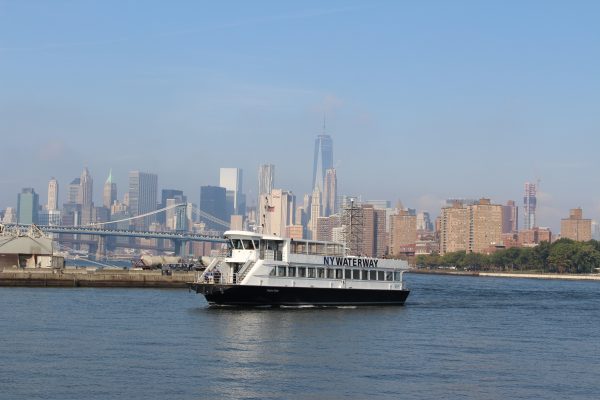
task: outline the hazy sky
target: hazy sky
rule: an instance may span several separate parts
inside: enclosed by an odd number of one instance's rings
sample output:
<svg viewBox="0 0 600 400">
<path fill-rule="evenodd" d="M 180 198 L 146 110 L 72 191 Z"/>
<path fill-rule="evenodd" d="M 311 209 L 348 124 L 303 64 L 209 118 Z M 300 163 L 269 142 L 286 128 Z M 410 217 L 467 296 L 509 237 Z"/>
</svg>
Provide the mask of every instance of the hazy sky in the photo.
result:
<svg viewBox="0 0 600 400">
<path fill-rule="evenodd" d="M 438 214 L 440 202 L 447 197 L 491 197 L 495 203 L 513 199 L 522 204 L 524 181 L 541 179 L 538 219 L 541 225 L 556 228 L 572 207 L 583 206 L 585 216 L 600 219 L 600 137 L 600 1 L 317 1 L 313 2 L 259 1 L 57 1 L 0 0 L 0 146 L 3 158 L 0 179 L 0 209 L 15 205 L 20 188 L 33 186 L 45 203 L 48 179 L 55 175 L 61 186 L 61 202 L 65 199 L 67 185 L 87 165 L 95 181 L 95 199 L 99 203 L 102 185 L 111 167 L 121 196 L 126 189 L 129 169 L 159 173 L 159 187 L 184 189 L 190 200 L 198 202 L 200 185 L 218 184 L 219 167 L 243 167 L 246 193 L 255 197 L 258 165 L 266 161 L 276 165 L 276 187 L 292 190 L 300 197 L 310 190 L 314 137 L 322 131 L 323 112 L 327 114 L 327 132 L 333 137 L 340 192 L 374 199 L 402 200 L 404 205 Z"/>
</svg>

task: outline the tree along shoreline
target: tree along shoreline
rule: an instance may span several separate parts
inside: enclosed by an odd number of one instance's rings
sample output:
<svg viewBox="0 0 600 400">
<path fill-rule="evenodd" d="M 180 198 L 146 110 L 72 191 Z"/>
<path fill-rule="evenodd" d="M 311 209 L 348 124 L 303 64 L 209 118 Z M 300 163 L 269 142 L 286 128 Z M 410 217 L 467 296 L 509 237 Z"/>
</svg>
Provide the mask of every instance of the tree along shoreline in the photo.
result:
<svg viewBox="0 0 600 400">
<path fill-rule="evenodd" d="M 511 248 L 498 250 L 490 255 L 475 253 L 467 253 L 463 251 L 448 253 L 442 256 L 437 254 L 425 255 L 416 256 L 415 263 L 418 268 L 450 269 L 460 271 L 507 272 L 573 274 L 589 274 L 598 272 L 600 268 L 600 242 L 595 240 L 584 242 L 579 242 L 568 239 L 561 239 L 552 243 L 542 242 L 534 248 Z"/>
</svg>

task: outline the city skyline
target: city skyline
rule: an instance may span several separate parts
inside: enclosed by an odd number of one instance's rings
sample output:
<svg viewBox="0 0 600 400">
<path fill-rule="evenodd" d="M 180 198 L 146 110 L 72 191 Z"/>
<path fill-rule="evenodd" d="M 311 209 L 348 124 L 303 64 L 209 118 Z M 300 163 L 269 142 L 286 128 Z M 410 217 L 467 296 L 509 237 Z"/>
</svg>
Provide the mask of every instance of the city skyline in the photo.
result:
<svg viewBox="0 0 600 400">
<path fill-rule="evenodd" d="M 159 186 L 181 188 L 194 202 L 199 186 L 219 184 L 218 168 L 232 165 L 246 171 L 247 202 L 256 201 L 256 168 L 265 160 L 277 167 L 277 188 L 293 191 L 298 197 L 311 192 L 312 143 L 319 133 L 324 112 L 327 116 L 327 130 L 337 145 L 333 161 L 339 180 L 338 193 L 402 202 L 410 207 L 438 214 L 442 202 L 449 197 L 490 198 L 499 203 L 514 199 L 522 207 L 522 182 L 538 182 L 536 223 L 559 231 L 558 223 L 573 208 L 582 207 L 589 218 L 600 221 L 600 188 L 593 174 L 600 121 L 594 107 L 600 97 L 599 58 L 592 50 L 600 45 L 600 30 L 594 18 L 600 9 L 596 3 L 567 4 L 526 2 L 513 4 L 441 3 L 414 4 L 390 2 L 367 4 L 359 2 L 241 5 L 233 10 L 217 4 L 168 7 L 155 2 L 144 7 L 114 3 L 14 3 L 0 6 L 0 55 L 4 61 L 0 66 L 0 123 L 5 163 L 20 167 L 0 175 L 0 209 L 14 207 L 21 188 L 34 187 L 45 204 L 45 189 L 52 175 L 60 182 L 61 205 L 70 183 L 85 166 L 99 184 L 112 167 L 119 193 L 126 192 L 128 170 L 152 171 L 160 176 Z M 95 186 L 94 203 L 101 204 L 102 187 Z M 118 6 L 122 19 L 111 18 Z"/>
</svg>

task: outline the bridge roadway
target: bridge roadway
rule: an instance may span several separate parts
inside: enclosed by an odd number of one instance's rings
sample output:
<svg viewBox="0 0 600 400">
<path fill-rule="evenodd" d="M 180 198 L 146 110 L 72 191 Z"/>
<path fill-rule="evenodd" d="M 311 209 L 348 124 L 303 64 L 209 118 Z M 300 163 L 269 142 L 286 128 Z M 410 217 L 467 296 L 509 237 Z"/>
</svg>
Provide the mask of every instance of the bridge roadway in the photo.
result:
<svg viewBox="0 0 600 400">
<path fill-rule="evenodd" d="M 59 226 L 36 225 L 41 231 L 49 233 L 76 234 L 86 235 L 109 236 L 134 237 L 153 239 L 168 239 L 176 241 L 196 241 L 220 243 L 226 243 L 225 239 L 219 236 L 208 235 L 185 232 L 169 232 L 147 231 L 141 231 L 123 230 L 87 227 Z"/>
<path fill-rule="evenodd" d="M 175 254 L 182 255 L 183 245 L 190 241 L 220 243 L 226 243 L 226 240 L 219 236 L 208 235 L 185 232 L 168 232 L 123 230 L 100 228 L 88 226 L 59 226 L 35 225 L 42 231 L 46 233 L 71 234 L 82 235 L 93 235 L 101 237 L 133 237 L 151 239 L 163 239 L 172 240 L 175 248 Z M 18 226 L 13 224 L 6 224 L 5 227 L 13 227 Z M 28 227 L 28 225 L 18 225 L 23 228 Z"/>
</svg>

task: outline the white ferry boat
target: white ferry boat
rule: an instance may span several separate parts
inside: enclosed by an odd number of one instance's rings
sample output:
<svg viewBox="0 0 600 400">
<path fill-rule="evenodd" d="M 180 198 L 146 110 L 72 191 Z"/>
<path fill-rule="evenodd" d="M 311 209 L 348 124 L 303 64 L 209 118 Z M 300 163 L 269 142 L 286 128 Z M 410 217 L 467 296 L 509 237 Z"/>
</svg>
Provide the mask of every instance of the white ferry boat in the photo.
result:
<svg viewBox="0 0 600 400">
<path fill-rule="evenodd" d="M 224 236 L 228 243 L 227 256 L 214 259 L 202 273 L 198 273 L 191 287 L 198 293 L 202 293 L 210 305 L 257 306 L 306 306 L 403 305 L 409 293 L 403 283 L 403 274 L 408 268 L 407 261 L 351 256 L 346 255 L 343 245 L 338 243 L 290 239 L 244 231 L 227 231 Z"/>
</svg>

